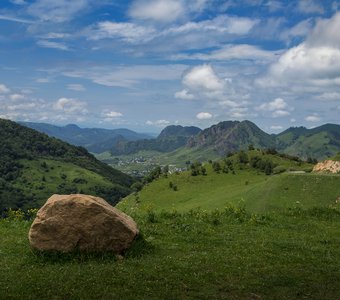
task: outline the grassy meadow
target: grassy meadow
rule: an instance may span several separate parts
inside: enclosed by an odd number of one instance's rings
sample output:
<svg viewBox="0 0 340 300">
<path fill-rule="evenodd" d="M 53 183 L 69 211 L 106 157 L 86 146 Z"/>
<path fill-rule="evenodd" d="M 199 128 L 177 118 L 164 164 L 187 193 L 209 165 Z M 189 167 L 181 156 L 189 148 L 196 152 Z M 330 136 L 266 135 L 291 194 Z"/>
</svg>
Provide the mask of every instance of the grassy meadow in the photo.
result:
<svg viewBox="0 0 340 300">
<path fill-rule="evenodd" d="M 234 166 L 233 170 L 215 172 L 213 163 L 205 163 L 206 175 L 192 176 L 191 171 L 161 176 L 145 186 L 141 191 L 133 193 L 118 204 L 118 208 L 132 216 L 137 223 L 141 233 L 131 248 L 122 256 L 116 256 L 109 253 L 42 253 L 34 251 L 29 246 L 28 233 L 32 220 L 21 220 L 13 216 L 0 221 L 0 299 L 331 299 L 340 299 L 340 203 L 336 202 L 340 194 L 340 175 L 300 173 L 304 170 L 310 170 L 310 165 L 274 156 L 270 157 L 281 170 L 278 174 L 267 175 L 259 170 L 236 163 L 237 156 L 229 158 Z M 60 176 L 52 162 L 47 162 L 51 170 L 44 175 L 46 184 L 53 183 L 53 176 Z M 75 168 L 68 173 L 68 180 L 72 181 L 82 175 Z M 38 178 L 42 173 L 37 171 L 31 178 Z"/>
<path fill-rule="evenodd" d="M 340 212 L 337 208 L 301 209 L 285 210 L 277 213 L 259 214 L 250 214 L 239 208 L 230 207 L 223 210 L 208 213 L 197 210 L 185 213 L 162 212 L 135 213 L 133 216 L 141 229 L 142 235 L 124 257 L 115 257 L 109 254 L 43 254 L 32 251 L 29 246 L 27 235 L 30 225 L 30 221 L 0 220 L 0 299 L 7 299 L 338 299 L 340 294 Z"/>
</svg>

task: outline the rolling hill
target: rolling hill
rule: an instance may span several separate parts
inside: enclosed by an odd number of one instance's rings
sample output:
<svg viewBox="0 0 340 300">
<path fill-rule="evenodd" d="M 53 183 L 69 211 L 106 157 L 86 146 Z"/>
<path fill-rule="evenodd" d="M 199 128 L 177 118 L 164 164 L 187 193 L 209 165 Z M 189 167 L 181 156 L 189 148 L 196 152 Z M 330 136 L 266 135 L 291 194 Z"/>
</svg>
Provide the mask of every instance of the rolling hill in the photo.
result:
<svg viewBox="0 0 340 300">
<path fill-rule="evenodd" d="M 120 198 L 130 193 L 130 185 L 134 182 L 133 178 L 99 161 L 84 148 L 73 146 L 55 138 L 51 138 L 46 135 L 8 120 L 0 119 L 0 135 L 2 143 L 0 145 L 0 209 L 11 207 L 29 208 L 41 205 L 52 193 L 73 193 L 82 192 L 102 196 L 112 203 L 116 203 Z"/>
<path fill-rule="evenodd" d="M 207 174 L 202 173 L 198 167 L 199 172 L 193 175 L 193 170 L 176 174 L 161 176 L 156 180 L 148 184 L 137 194 L 130 195 L 117 206 L 124 209 L 131 208 L 135 210 L 146 211 L 151 208 L 156 211 L 169 210 L 176 210 L 182 212 L 187 212 L 193 209 L 202 209 L 210 211 L 217 209 L 223 209 L 231 205 L 235 206 L 244 205 L 247 210 L 256 213 L 260 213 L 296 207 L 305 208 L 311 208 L 317 206 L 323 206 L 334 205 L 340 193 L 340 176 L 310 173 L 312 165 L 295 159 L 285 155 L 269 154 L 254 150 L 247 152 L 240 152 L 227 159 L 219 161 L 219 167 L 216 167 L 216 163 L 207 163 L 203 164 Z M 267 161 L 271 164 L 269 173 L 265 165 Z M 246 157 L 241 164 L 240 153 Z"/>
</svg>

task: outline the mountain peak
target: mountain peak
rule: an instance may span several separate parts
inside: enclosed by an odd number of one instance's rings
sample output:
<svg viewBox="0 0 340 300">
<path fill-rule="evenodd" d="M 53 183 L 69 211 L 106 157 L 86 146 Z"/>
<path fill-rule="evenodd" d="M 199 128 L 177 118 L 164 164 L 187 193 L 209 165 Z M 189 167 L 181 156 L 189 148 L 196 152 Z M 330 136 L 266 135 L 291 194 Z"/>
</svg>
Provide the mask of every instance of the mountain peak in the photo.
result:
<svg viewBox="0 0 340 300">
<path fill-rule="evenodd" d="M 159 135 L 158 138 L 162 139 L 170 136 L 182 136 L 187 137 L 198 134 L 201 130 L 200 128 L 192 126 L 191 126 L 171 125 L 164 128 Z"/>
</svg>

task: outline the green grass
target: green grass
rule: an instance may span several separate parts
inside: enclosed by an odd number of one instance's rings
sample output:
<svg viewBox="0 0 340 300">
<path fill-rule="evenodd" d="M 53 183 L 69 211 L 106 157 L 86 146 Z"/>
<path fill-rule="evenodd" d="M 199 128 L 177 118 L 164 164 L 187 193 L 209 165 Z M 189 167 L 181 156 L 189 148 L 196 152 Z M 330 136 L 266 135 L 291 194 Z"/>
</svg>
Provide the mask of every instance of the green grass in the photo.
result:
<svg viewBox="0 0 340 300">
<path fill-rule="evenodd" d="M 199 208 L 211 211 L 217 208 L 221 209 L 230 204 L 236 205 L 240 204 L 245 205 L 246 209 L 253 212 L 263 212 L 273 210 L 279 210 L 283 208 L 295 207 L 310 208 L 316 206 L 325 206 L 334 204 L 337 198 L 340 194 L 340 175 L 323 175 L 310 173 L 300 174 L 283 173 L 283 174 L 267 176 L 254 170 L 236 170 L 235 176 L 230 172 L 227 174 L 222 173 L 218 174 L 212 171 L 211 166 L 207 164 L 208 176 L 191 176 L 189 172 L 171 175 L 166 178 L 162 177 L 144 187 L 142 191 L 137 194 L 132 194 L 118 204 L 118 208 L 147 211 L 150 208 L 158 211 L 165 210 L 172 210 L 187 211 L 191 209 Z M 179 190 L 175 191 L 168 186 L 170 182 L 176 185 Z"/>
<path fill-rule="evenodd" d="M 27 238 L 30 222 L 0 220 L 0 299 L 260 299 L 338 299 L 340 295 L 340 214 L 338 209 L 332 208 L 286 211 L 264 215 L 249 215 L 242 210 L 230 208 L 226 211 L 215 212 L 207 214 L 199 211 L 183 214 L 166 212 L 145 214 L 139 213 L 133 215 L 143 233 L 144 239 L 139 239 L 123 259 L 116 259 L 110 254 L 77 254 L 57 255 L 36 253 L 30 249 Z"/>
</svg>

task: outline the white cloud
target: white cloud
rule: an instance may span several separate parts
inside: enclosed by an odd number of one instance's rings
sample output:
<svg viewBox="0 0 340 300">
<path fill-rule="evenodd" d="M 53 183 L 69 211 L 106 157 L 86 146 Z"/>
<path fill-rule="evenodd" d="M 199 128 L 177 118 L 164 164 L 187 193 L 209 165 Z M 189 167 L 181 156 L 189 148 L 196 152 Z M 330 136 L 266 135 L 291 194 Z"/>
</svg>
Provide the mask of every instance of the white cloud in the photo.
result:
<svg viewBox="0 0 340 300">
<path fill-rule="evenodd" d="M 284 117 L 290 115 L 290 112 L 283 110 L 277 110 L 272 113 L 272 117 L 276 118 L 280 117 Z"/>
<path fill-rule="evenodd" d="M 183 80 L 183 84 L 191 89 L 195 90 L 212 91 L 221 91 L 224 87 L 224 83 L 216 74 L 211 65 L 206 64 L 200 65 L 193 68 L 184 76 Z"/>
<path fill-rule="evenodd" d="M 312 13 L 322 14 L 324 13 L 324 9 L 320 2 L 322 1 L 308 0 L 299 0 L 297 8 L 297 10 L 303 13 L 308 14 L 314 14 Z"/>
<path fill-rule="evenodd" d="M 27 12 L 31 15 L 40 19 L 40 20 L 54 22 L 59 23 L 68 21 L 72 19 L 81 11 L 87 8 L 89 4 L 89 0 L 71 0 L 73 1 L 65 0 L 37 0 L 28 7 Z"/>
<path fill-rule="evenodd" d="M 211 113 L 207 112 L 201 112 L 197 114 L 196 117 L 197 119 L 202 120 L 207 120 L 212 118 L 213 117 Z"/>
<path fill-rule="evenodd" d="M 81 84 L 69 84 L 68 83 L 67 88 L 70 90 L 84 92 L 82 91 L 86 91 L 86 88 Z"/>
<path fill-rule="evenodd" d="M 69 71 L 62 72 L 62 75 L 73 78 L 84 78 L 89 79 L 94 83 L 106 86 L 114 86 L 118 87 L 131 88 L 137 85 L 142 81 L 149 80 L 157 81 L 172 80 L 178 80 L 187 66 L 178 64 L 174 64 L 172 65 L 147 65 L 125 66 L 114 66 L 90 68 L 86 69 Z"/>
<path fill-rule="evenodd" d="M 281 110 L 287 108 L 288 104 L 281 98 L 277 98 L 272 101 L 268 103 L 264 103 L 260 105 L 257 109 L 258 110 L 266 111 L 270 111 Z"/>
<path fill-rule="evenodd" d="M 34 24 L 35 22 L 30 20 L 14 17 L 12 16 L 0 15 L 0 20 L 4 20 L 14 22 L 28 24 Z"/>
<path fill-rule="evenodd" d="M 180 99 L 187 100 L 191 100 L 195 98 L 193 94 L 191 94 L 188 90 L 184 89 L 175 93 L 175 98 Z"/>
<path fill-rule="evenodd" d="M 196 22 L 191 21 L 183 24 L 163 27 L 154 26 L 148 23 L 122 22 L 114 22 L 108 21 L 100 22 L 84 31 L 83 33 L 88 40 L 112 39 L 121 42 L 136 45 L 130 51 L 140 55 L 146 52 L 158 53 L 163 52 L 171 52 L 192 49 L 203 49 L 220 46 L 225 43 L 239 37 L 248 35 L 254 26 L 259 23 L 260 20 L 242 17 L 233 17 L 226 15 L 221 15 L 212 19 Z"/>
<path fill-rule="evenodd" d="M 65 51 L 69 51 L 70 50 L 68 46 L 63 43 L 59 42 L 57 42 L 46 40 L 38 40 L 37 43 L 40 47 L 47 48 L 51 48 Z"/>
<path fill-rule="evenodd" d="M 25 96 L 21 94 L 12 94 L 8 97 L 13 101 L 16 101 L 25 99 Z"/>
<path fill-rule="evenodd" d="M 71 114 L 87 114 L 88 112 L 87 108 L 87 103 L 85 102 L 80 101 L 76 99 L 68 98 L 60 98 L 54 103 L 53 107 L 56 111 L 60 111 Z"/>
<path fill-rule="evenodd" d="M 10 90 L 6 85 L 2 84 L 0 84 L 0 94 L 3 94 L 11 92 L 10 91 Z"/>
<path fill-rule="evenodd" d="M 270 126 L 270 129 L 275 130 L 281 130 L 284 128 L 282 126 L 278 125 L 274 125 Z"/>
<path fill-rule="evenodd" d="M 300 22 L 291 28 L 285 30 L 280 34 L 280 38 L 284 40 L 289 41 L 294 38 L 297 37 L 304 37 L 308 35 L 312 29 L 313 23 L 312 19 L 309 18 Z"/>
<path fill-rule="evenodd" d="M 36 82 L 39 83 L 47 83 L 51 82 L 51 79 L 49 78 L 40 78 L 36 79 Z"/>
<path fill-rule="evenodd" d="M 267 103 L 264 103 L 257 107 L 255 109 L 259 111 L 270 112 L 271 112 L 271 116 L 274 118 L 283 117 L 290 115 L 290 112 L 285 109 L 288 109 L 288 104 L 281 98 L 277 98 L 272 101 Z"/>
<path fill-rule="evenodd" d="M 340 82 L 340 35 L 338 34 L 340 26 L 340 11 L 331 18 L 327 19 L 318 20 L 315 27 L 304 42 L 288 50 L 280 57 L 278 61 L 270 66 L 268 73 L 264 78 L 259 78 L 256 83 L 266 88 L 271 87 L 287 87 L 296 91 L 306 91 L 307 87 L 313 89 L 314 92 L 324 92 L 331 87 L 339 86 Z"/>
<path fill-rule="evenodd" d="M 310 115 L 306 117 L 305 118 L 306 121 L 311 122 L 317 122 L 321 121 L 321 118 L 316 114 L 312 115 Z"/>
<path fill-rule="evenodd" d="M 315 97 L 317 99 L 319 99 L 323 101 L 340 101 L 340 92 L 326 92 L 320 95 Z"/>
<path fill-rule="evenodd" d="M 151 27 L 138 25 L 133 23 L 123 22 L 115 22 L 105 21 L 99 23 L 95 26 L 91 28 L 88 34 L 88 38 L 91 40 L 109 39 L 113 39 L 117 38 L 129 43 L 139 43 L 148 41 L 152 39 L 156 33 L 155 29 Z"/>
<path fill-rule="evenodd" d="M 259 19 L 254 19 L 242 17 L 232 17 L 228 15 L 220 15 L 215 18 L 210 20 L 206 20 L 198 22 L 188 22 L 183 25 L 171 27 L 163 31 L 161 35 L 173 35 L 188 34 L 193 32 L 197 32 L 201 34 L 206 34 L 209 32 L 213 33 L 217 33 L 225 35 L 245 35 L 249 33 L 253 27 L 259 23 Z M 203 40 L 206 37 L 202 36 Z"/>
<path fill-rule="evenodd" d="M 231 44 L 225 46 L 220 49 L 211 52 L 207 54 L 206 53 L 186 54 L 180 54 L 173 57 L 176 59 L 181 59 L 210 60 L 208 61 L 215 60 L 250 60 L 267 61 L 265 62 L 271 61 L 275 59 L 277 55 L 281 53 L 281 51 L 271 51 L 263 50 L 258 47 L 250 45 L 245 44 L 241 44 L 235 45 Z"/>
<path fill-rule="evenodd" d="M 123 114 L 119 112 L 113 111 L 108 111 L 110 112 L 105 112 L 104 115 L 108 118 L 118 118 L 123 116 Z"/>
<path fill-rule="evenodd" d="M 28 4 L 24 1 L 26 0 L 10 0 L 11 3 L 18 5 L 23 5 Z"/>
<path fill-rule="evenodd" d="M 177 0 L 136 0 L 131 6 L 129 11 L 129 15 L 133 18 L 148 20 L 151 20 L 159 22 L 169 22 L 173 21 L 177 19 L 183 15 L 185 11 L 181 1 Z"/>
<path fill-rule="evenodd" d="M 170 124 L 171 123 L 167 120 L 162 119 L 160 120 L 152 121 L 148 120 L 146 123 L 147 125 L 160 127 L 164 127 Z"/>
</svg>

